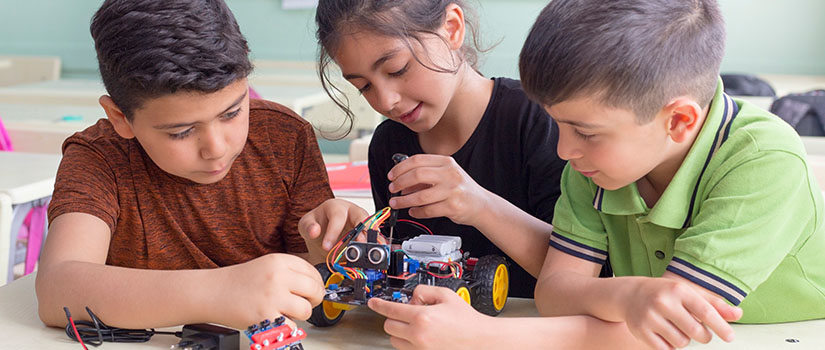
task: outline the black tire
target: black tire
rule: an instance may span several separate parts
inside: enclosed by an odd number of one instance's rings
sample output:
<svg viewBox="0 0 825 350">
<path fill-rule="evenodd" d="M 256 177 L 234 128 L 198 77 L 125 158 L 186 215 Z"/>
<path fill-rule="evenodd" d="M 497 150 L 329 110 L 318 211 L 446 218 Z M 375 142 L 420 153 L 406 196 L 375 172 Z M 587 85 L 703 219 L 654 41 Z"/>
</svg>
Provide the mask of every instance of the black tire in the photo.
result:
<svg viewBox="0 0 825 350">
<path fill-rule="evenodd" d="M 497 255 L 488 255 L 480 258 L 476 264 L 472 274 L 473 278 L 477 283 L 475 290 L 472 306 L 481 313 L 492 316 L 497 316 L 504 307 L 504 303 L 500 303 L 500 307 L 496 307 L 494 300 L 494 284 L 497 270 L 502 264 L 507 271 L 507 289 L 509 286 L 509 270 L 505 258 Z M 506 289 L 504 295 L 505 303 L 508 292 Z"/>
<path fill-rule="evenodd" d="M 289 350 L 303 350 L 303 347 L 301 343 L 297 343 L 299 344 L 294 344 L 289 347 Z"/>
<path fill-rule="evenodd" d="M 442 279 L 437 279 L 436 284 L 438 286 L 445 287 L 457 293 L 462 287 L 466 289 L 467 295 L 470 299 L 470 304 L 472 305 L 473 298 L 472 293 L 467 282 L 465 280 L 456 278 L 444 278 Z"/>
<path fill-rule="evenodd" d="M 324 301 L 320 304 L 313 308 L 311 316 L 307 321 L 311 324 L 318 327 L 329 327 L 337 324 L 346 312 L 342 309 L 336 318 L 328 318 L 323 307 L 324 303 L 328 303 L 328 301 Z M 328 269 L 326 263 L 320 263 L 315 265 L 316 269 L 320 274 L 325 285 L 332 274 Z"/>
</svg>

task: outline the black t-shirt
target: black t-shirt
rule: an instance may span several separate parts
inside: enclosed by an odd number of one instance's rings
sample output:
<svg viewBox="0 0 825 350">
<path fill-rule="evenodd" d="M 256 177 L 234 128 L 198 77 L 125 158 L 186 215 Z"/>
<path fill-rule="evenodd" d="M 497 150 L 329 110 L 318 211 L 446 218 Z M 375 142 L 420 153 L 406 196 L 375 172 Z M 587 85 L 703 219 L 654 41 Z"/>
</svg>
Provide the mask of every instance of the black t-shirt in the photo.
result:
<svg viewBox="0 0 825 350">
<path fill-rule="evenodd" d="M 558 130 L 554 122 L 538 104 L 529 101 L 522 89 L 519 81 L 505 78 L 495 78 L 491 99 L 485 112 L 476 129 L 468 140 L 452 157 L 478 184 L 505 199 L 522 210 L 548 223 L 552 222 L 555 203 L 560 194 L 560 177 L 566 162 L 557 157 Z M 398 122 L 386 120 L 377 127 L 370 143 L 368 162 L 373 196 L 376 208 L 387 207 L 389 197 L 387 173 L 394 166 L 392 155 L 396 153 L 411 155 L 424 153 L 419 143 L 417 134 Z M 474 257 L 495 254 L 507 257 L 510 263 L 510 295 L 518 297 L 533 297 L 536 280 L 507 256 L 478 230 L 471 226 L 456 224 L 447 218 L 419 219 L 411 218 L 405 209 L 399 212 L 399 219 L 410 219 L 426 225 L 434 234 L 460 236 L 462 240 L 462 250 Z M 423 232 L 411 225 L 397 224 L 394 233 L 396 238 L 417 236 Z"/>
</svg>

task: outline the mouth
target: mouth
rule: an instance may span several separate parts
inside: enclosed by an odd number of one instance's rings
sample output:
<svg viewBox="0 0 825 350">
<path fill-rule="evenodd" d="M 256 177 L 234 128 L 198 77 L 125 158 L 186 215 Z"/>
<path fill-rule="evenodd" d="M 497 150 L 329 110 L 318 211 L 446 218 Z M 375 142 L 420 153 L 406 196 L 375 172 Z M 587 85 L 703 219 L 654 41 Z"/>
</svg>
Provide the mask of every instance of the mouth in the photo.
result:
<svg viewBox="0 0 825 350">
<path fill-rule="evenodd" d="M 576 171 L 580 173 L 584 176 L 589 178 L 592 177 L 598 173 L 598 171 L 584 171 L 579 169 L 575 166 L 571 164 L 571 167 Z"/>
<path fill-rule="evenodd" d="M 415 121 L 419 118 L 422 103 L 419 102 L 412 110 L 398 117 L 399 120 L 403 123 L 411 123 Z"/>
<path fill-rule="evenodd" d="M 216 170 L 212 170 L 204 171 L 207 173 L 211 175 L 216 175 L 220 174 L 225 171 L 228 166 L 229 165 L 224 165 Z"/>
</svg>

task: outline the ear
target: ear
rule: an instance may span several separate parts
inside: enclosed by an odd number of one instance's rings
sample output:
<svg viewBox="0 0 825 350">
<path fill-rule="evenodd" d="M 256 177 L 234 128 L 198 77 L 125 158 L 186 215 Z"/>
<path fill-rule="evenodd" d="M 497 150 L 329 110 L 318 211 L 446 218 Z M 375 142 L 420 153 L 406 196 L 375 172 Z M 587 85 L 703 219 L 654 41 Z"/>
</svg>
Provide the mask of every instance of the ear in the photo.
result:
<svg viewBox="0 0 825 350">
<path fill-rule="evenodd" d="M 703 117 L 703 109 L 693 100 L 687 97 L 680 97 L 675 99 L 665 106 L 661 112 L 665 115 L 668 132 L 668 134 L 674 142 L 681 143 L 691 139 L 701 126 Z"/>
<path fill-rule="evenodd" d="M 134 138 L 135 136 L 130 122 L 125 115 L 108 95 L 104 95 L 99 98 L 99 103 L 102 107 L 115 130 L 121 137 L 128 139 Z"/>
<path fill-rule="evenodd" d="M 465 35 L 465 20 L 462 8 L 453 2 L 445 8 L 445 16 L 444 29 L 446 32 L 446 39 L 451 49 L 456 50 L 460 49 L 463 44 Z"/>
</svg>

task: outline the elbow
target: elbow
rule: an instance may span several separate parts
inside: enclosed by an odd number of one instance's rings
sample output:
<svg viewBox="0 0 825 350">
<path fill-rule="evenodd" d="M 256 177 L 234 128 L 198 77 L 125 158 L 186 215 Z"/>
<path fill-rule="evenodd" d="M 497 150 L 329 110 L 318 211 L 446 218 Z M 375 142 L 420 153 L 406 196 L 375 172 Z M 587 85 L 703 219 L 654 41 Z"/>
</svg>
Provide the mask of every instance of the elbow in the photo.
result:
<svg viewBox="0 0 825 350">
<path fill-rule="evenodd" d="M 37 302 L 37 309 L 38 317 L 44 325 L 51 327 L 64 327 L 67 321 L 61 307 L 57 303 L 57 296 L 52 287 L 52 283 L 48 279 L 48 275 L 41 271 L 36 275 L 35 290 Z"/>
<path fill-rule="evenodd" d="M 555 316 L 553 310 L 551 299 L 553 298 L 550 292 L 550 286 L 546 278 L 541 278 L 537 280 L 536 286 L 534 292 L 534 300 L 539 313 L 542 316 Z"/>
</svg>

